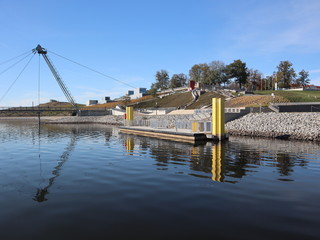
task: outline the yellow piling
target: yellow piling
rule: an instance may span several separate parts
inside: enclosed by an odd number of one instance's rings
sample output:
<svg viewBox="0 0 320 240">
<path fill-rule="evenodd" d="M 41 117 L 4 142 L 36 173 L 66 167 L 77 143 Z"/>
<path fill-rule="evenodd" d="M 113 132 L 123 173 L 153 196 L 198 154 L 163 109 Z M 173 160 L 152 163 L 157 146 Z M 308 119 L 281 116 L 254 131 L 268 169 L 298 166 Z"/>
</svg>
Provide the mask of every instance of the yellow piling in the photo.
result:
<svg viewBox="0 0 320 240">
<path fill-rule="evenodd" d="M 133 113 L 133 107 L 126 107 L 126 125 L 128 126 L 132 126 L 133 124 L 133 118 L 134 120 Z"/>
<path fill-rule="evenodd" d="M 220 140 L 224 138 L 225 136 L 225 129 L 224 124 L 225 126 L 224 117 L 224 100 L 221 98 L 212 98 L 212 135 L 217 136 Z"/>
</svg>

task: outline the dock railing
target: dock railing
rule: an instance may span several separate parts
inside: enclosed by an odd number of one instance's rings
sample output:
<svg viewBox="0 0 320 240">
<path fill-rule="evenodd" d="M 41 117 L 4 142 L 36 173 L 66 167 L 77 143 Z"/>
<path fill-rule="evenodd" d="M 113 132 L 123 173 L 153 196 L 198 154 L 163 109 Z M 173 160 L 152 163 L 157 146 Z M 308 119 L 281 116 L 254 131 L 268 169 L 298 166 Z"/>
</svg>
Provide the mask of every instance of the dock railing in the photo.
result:
<svg viewBox="0 0 320 240">
<path fill-rule="evenodd" d="M 175 129 L 176 131 L 179 129 L 189 130 L 193 132 L 211 132 L 212 128 L 212 125 L 211 120 L 184 120 L 178 119 L 180 120 L 150 119 L 135 119 L 133 125 L 135 126 L 150 127 L 156 129 Z"/>
</svg>

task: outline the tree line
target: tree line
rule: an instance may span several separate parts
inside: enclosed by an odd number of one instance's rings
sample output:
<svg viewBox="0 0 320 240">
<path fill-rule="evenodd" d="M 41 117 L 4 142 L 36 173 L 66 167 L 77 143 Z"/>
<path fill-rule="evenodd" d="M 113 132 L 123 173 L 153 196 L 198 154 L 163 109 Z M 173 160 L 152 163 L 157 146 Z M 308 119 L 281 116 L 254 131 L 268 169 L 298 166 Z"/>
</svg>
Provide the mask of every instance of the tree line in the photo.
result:
<svg viewBox="0 0 320 240">
<path fill-rule="evenodd" d="M 287 61 L 281 61 L 271 76 L 264 76 L 258 69 L 248 69 L 245 62 L 238 59 L 227 65 L 226 65 L 221 61 L 213 61 L 209 63 L 194 64 L 191 68 L 188 75 L 183 73 L 177 74 L 173 74 L 171 78 L 170 77 L 168 71 L 162 69 L 156 72 L 155 77 L 155 81 L 151 86 L 151 92 L 161 91 L 166 89 L 186 86 L 189 80 L 192 80 L 206 85 L 221 86 L 227 86 L 231 88 L 238 88 L 242 89 L 243 87 L 248 90 L 271 90 L 277 88 L 288 88 L 292 86 L 304 86 L 310 83 L 309 72 L 302 69 L 298 74 L 296 72 L 291 62 Z"/>
</svg>

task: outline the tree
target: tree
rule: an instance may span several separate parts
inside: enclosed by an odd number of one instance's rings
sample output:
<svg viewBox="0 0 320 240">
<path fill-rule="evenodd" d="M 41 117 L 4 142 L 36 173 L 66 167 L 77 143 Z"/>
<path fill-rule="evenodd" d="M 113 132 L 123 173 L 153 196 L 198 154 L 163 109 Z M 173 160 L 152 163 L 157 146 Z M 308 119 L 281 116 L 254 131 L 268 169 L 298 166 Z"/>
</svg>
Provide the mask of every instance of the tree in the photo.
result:
<svg viewBox="0 0 320 240">
<path fill-rule="evenodd" d="M 296 83 L 301 85 L 304 86 L 310 83 L 309 74 L 309 72 L 304 70 L 302 70 L 298 73 L 299 75 L 300 76 L 296 79 Z"/>
<path fill-rule="evenodd" d="M 226 67 L 224 63 L 220 61 L 213 61 L 209 64 L 210 72 L 210 76 L 211 84 L 216 84 L 221 85 L 222 83 L 226 84 L 228 80 L 227 76 L 226 75 Z"/>
<path fill-rule="evenodd" d="M 182 73 L 178 74 L 174 74 L 171 78 L 170 83 L 170 88 L 174 88 L 181 87 L 186 85 L 188 78 L 187 80 L 187 75 L 186 75 Z"/>
<path fill-rule="evenodd" d="M 265 88 L 263 89 L 267 90 L 271 90 L 274 89 L 274 82 L 275 76 L 273 75 L 269 76 L 266 76 L 263 80 L 265 83 Z"/>
<path fill-rule="evenodd" d="M 248 71 L 246 65 L 246 63 L 244 63 L 240 60 L 234 60 L 234 62 L 226 66 L 226 72 L 229 80 L 234 79 L 235 82 L 239 84 L 239 88 L 241 88 L 247 81 L 248 75 Z"/>
<path fill-rule="evenodd" d="M 208 65 L 209 64 L 203 63 L 205 64 L 195 64 L 189 71 L 189 73 L 190 79 L 196 82 L 198 82 L 206 84 L 210 84 L 210 69 Z"/>
<path fill-rule="evenodd" d="M 276 78 L 276 82 L 277 82 L 279 87 L 286 88 L 290 87 L 290 85 L 295 79 L 296 75 L 295 71 L 292 66 L 293 65 L 291 62 L 287 61 L 281 61 L 279 65 L 277 67 Z"/>
<path fill-rule="evenodd" d="M 155 89 L 156 91 L 160 90 L 161 91 L 167 89 L 168 89 L 169 85 L 169 76 L 168 71 L 164 70 L 159 70 L 161 71 L 157 71 L 155 76 L 156 80 L 156 82 L 151 85 L 151 89 Z"/>
<path fill-rule="evenodd" d="M 254 69 L 250 69 L 249 71 L 248 69 L 248 78 L 246 86 L 248 89 L 255 90 L 258 88 L 262 89 L 261 85 L 263 77 L 262 78 L 262 73 L 258 70 Z M 259 85 L 260 83 L 260 87 Z"/>
<path fill-rule="evenodd" d="M 190 68 L 189 73 L 190 79 L 196 82 L 200 82 L 201 78 L 202 72 L 200 64 L 196 64 L 194 65 L 193 65 L 191 69 Z"/>
<path fill-rule="evenodd" d="M 151 86 L 151 88 L 152 89 L 148 90 L 148 94 L 152 95 L 154 97 L 158 96 L 157 95 L 157 90 L 153 87 L 153 83 Z"/>
</svg>

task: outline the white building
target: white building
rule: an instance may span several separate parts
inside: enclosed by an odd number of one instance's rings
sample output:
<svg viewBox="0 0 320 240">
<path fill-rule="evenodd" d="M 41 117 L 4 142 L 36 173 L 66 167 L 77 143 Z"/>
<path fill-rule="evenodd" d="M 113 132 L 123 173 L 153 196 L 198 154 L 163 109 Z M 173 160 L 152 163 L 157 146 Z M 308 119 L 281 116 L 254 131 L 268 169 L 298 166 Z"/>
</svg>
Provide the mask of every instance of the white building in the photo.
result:
<svg viewBox="0 0 320 240">
<path fill-rule="evenodd" d="M 89 100 L 86 102 L 86 106 L 89 106 L 93 105 L 98 104 L 98 100 Z"/>
<path fill-rule="evenodd" d="M 135 99 L 140 98 L 146 95 L 147 91 L 147 89 L 145 88 L 135 88 L 134 90 L 130 90 L 129 89 L 128 94 L 130 98 L 131 99 Z"/>
</svg>

